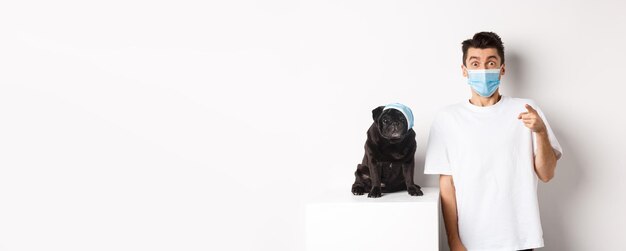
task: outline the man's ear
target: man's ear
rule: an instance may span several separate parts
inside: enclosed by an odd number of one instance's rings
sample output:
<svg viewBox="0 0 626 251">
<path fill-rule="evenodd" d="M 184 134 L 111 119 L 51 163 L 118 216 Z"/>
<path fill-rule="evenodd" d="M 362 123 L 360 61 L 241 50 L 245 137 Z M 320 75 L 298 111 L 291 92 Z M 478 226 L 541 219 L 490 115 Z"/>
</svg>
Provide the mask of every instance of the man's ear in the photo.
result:
<svg viewBox="0 0 626 251">
<path fill-rule="evenodd" d="M 467 77 L 468 75 L 467 76 L 467 71 L 466 66 L 462 64 L 461 66 L 462 70 L 463 77 Z"/>
<path fill-rule="evenodd" d="M 383 111 L 384 107 L 385 106 L 380 106 L 378 107 L 373 110 L 372 111 L 373 119 L 375 122 L 379 118 Z"/>
<path fill-rule="evenodd" d="M 501 67 L 501 71 L 500 75 L 504 75 L 506 70 L 505 71 L 506 65 L 504 64 L 503 63 Z"/>
</svg>

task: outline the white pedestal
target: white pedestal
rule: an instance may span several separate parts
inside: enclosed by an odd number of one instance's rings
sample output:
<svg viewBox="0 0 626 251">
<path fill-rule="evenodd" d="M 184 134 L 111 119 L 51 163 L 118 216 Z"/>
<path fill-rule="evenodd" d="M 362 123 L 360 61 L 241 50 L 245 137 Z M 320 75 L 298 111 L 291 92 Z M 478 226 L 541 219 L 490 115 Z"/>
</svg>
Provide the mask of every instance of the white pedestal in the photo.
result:
<svg viewBox="0 0 626 251">
<path fill-rule="evenodd" d="M 439 189 L 434 187 L 423 187 L 424 196 L 410 196 L 406 191 L 384 194 L 379 198 L 368 198 L 367 193 L 361 196 L 351 195 L 349 188 L 339 191 L 328 191 L 306 204 L 306 251 L 348 251 L 352 250 L 365 251 L 374 251 L 393 250 L 438 251 L 439 237 L 438 219 L 439 207 Z"/>
</svg>

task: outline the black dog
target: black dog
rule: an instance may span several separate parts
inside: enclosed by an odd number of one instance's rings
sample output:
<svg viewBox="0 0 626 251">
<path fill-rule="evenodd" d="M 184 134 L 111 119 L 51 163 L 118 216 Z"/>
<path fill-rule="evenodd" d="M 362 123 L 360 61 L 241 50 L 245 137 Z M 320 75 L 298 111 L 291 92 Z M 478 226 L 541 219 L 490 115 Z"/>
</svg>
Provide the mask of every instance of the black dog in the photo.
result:
<svg viewBox="0 0 626 251">
<path fill-rule="evenodd" d="M 356 179 L 352 187 L 352 193 L 355 195 L 363 195 L 365 191 L 369 191 L 368 197 L 382 197 L 381 193 L 394 192 L 403 190 L 407 190 L 411 196 L 419 196 L 423 195 L 421 187 L 413 183 L 414 169 L 414 156 L 417 146 L 415 138 L 416 135 L 413 129 L 409 127 L 409 123 L 405 114 L 396 109 L 385 109 L 385 106 L 376 107 L 372 112 L 374 121 L 367 132 L 367 139 L 365 145 L 365 153 L 361 164 L 358 164 L 357 169 L 355 173 Z"/>
</svg>

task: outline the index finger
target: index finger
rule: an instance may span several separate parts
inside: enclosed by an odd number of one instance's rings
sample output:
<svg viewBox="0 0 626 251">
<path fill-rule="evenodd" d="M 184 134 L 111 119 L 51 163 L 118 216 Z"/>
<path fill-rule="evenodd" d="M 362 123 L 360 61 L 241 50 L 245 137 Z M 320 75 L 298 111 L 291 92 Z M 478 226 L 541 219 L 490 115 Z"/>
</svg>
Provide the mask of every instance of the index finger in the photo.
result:
<svg viewBox="0 0 626 251">
<path fill-rule="evenodd" d="M 536 113 L 536 111 L 533 107 L 528 104 L 525 104 L 525 108 L 529 111 L 527 112 Z"/>
</svg>

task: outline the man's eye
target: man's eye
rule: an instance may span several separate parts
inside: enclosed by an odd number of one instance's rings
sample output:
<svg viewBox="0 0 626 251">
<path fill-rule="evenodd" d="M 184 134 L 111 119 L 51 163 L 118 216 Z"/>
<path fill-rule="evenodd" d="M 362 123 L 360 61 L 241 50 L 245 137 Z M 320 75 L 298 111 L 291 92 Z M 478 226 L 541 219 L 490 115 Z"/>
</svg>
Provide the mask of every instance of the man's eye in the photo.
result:
<svg viewBox="0 0 626 251">
<path fill-rule="evenodd" d="M 495 62 L 489 62 L 489 64 L 488 62 L 489 66 L 494 66 L 495 64 Z"/>
<path fill-rule="evenodd" d="M 477 67 L 478 65 L 479 64 L 475 62 L 470 64 L 473 65 L 471 66 Z"/>
</svg>

